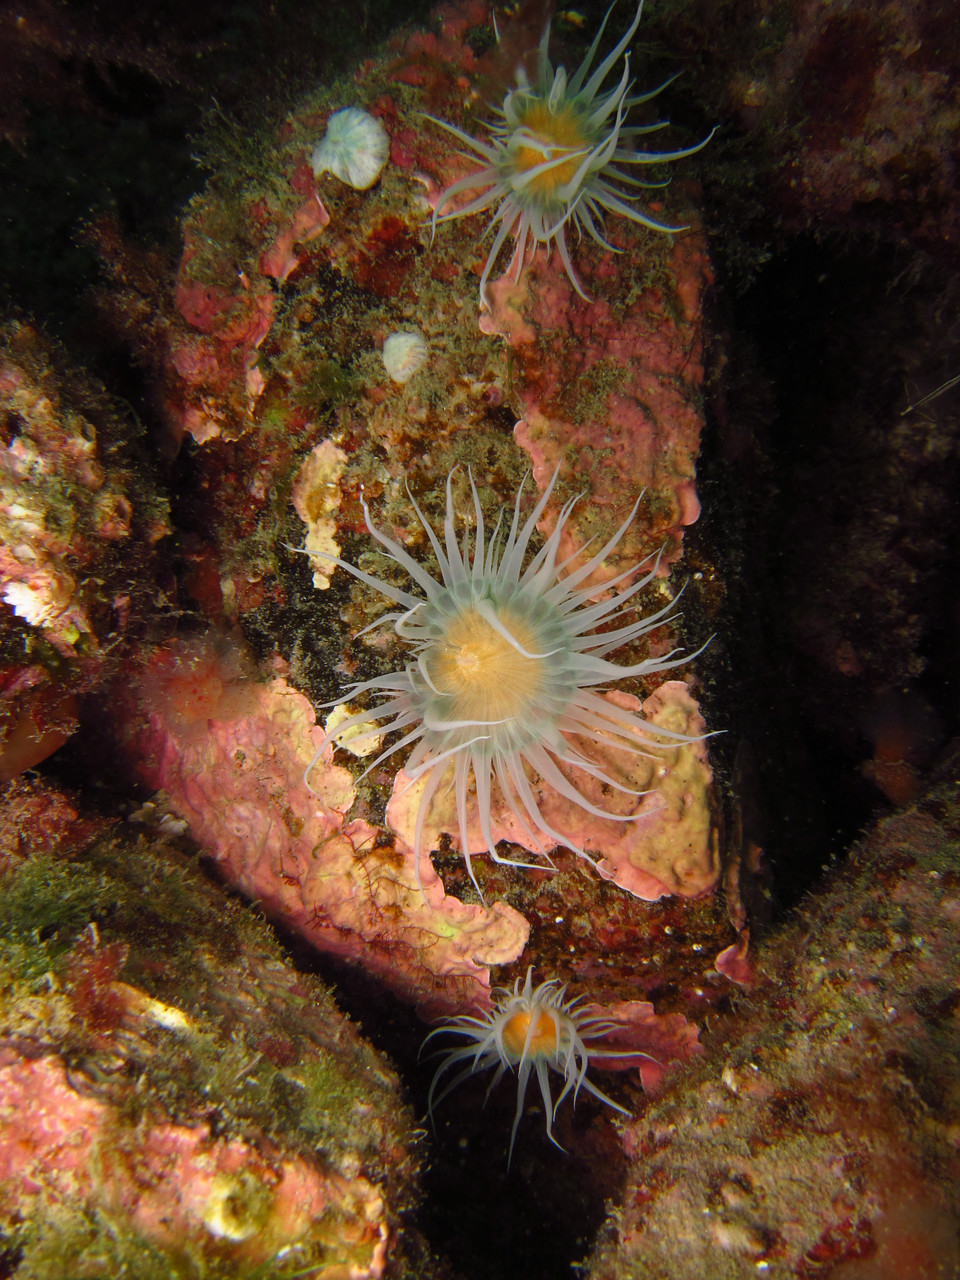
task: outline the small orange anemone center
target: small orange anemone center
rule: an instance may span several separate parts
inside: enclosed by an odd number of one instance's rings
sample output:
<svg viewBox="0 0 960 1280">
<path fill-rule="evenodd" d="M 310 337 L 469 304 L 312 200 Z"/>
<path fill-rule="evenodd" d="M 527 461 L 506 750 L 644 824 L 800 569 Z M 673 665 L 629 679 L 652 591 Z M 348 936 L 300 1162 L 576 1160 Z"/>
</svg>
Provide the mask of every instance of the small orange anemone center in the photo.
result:
<svg viewBox="0 0 960 1280">
<path fill-rule="evenodd" d="M 451 696 L 450 718 L 485 723 L 501 722 L 522 715 L 543 688 L 545 658 L 525 656 L 537 653 L 537 641 L 530 628 L 515 616 L 504 611 L 498 615 L 502 624 L 514 639 L 515 645 L 498 632 L 474 609 L 466 609 L 451 619 L 442 638 L 434 643 L 427 658 L 427 667 L 431 681 L 440 692 Z"/>
<path fill-rule="evenodd" d="M 545 102 L 535 101 L 519 117 L 519 123 L 524 132 L 523 142 L 513 151 L 514 166 L 519 173 L 524 173 L 549 161 L 558 161 L 554 165 L 533 177 L 525 190 L 549 198 L 576 175 L 590 144 L 584 133 L 582 115 L 569 108 L 554 114 Z"/>
<path fill-rule="evenodd" d="M 502 1033 L 504 1046 L 512 1056 L 520 1058 L 523 1054 L 528 1034 L 530 1035 L 527 1051 L 528 1055 L 549 1056 L 556 1056 L 559 1051 L 559 1028 L 548 1014 L 540 1009 L 519 1011 L 510 1016 L 504 1024 Z M 533 1022 L 532 1034 L 528 1031 Z"/>
</svg>

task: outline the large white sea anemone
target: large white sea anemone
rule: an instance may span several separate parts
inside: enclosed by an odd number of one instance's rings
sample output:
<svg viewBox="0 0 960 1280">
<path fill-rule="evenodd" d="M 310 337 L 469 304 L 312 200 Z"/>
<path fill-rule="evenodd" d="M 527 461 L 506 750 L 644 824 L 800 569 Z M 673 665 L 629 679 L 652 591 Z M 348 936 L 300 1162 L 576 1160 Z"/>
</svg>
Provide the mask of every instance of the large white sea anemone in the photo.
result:
<svg viewBox="0 0 960 1280">
<path fill-rule="evenodd" d="M 556 473 L 525 521 L 521 519 L 522 484 L 507 527 L 503 510 L 488 538 L 476 486 L 470 476 L 475 522 L 472 545 L 468 523 L 457 541 L 451 472 L 446 484 L 446 508 L 442 542 L 411 497 L 440 567 L 439 582 L 400 545 L 376 527 L 364 502 L 366 527 L 391 558 L 408 573 L 422 596 L 383 581 L 336 557 L 325 557 L 402 607 L 384 616 L 411 647 L 410 661 L 400 670 L 355 684 L 346 691 L 348 701 L 371 693 L 385 699 L 370 709 L 356 712 L 331 727 L 305 774 L 306 783 L 326 743 L 351 735 L 350 748 L 377 735 L 399 731 L 402 735 L 370 764 L 367 773 L 392 754 L 412 747 L 403 769 L 412 782 L 425 779 L 414 828 L 418 868 L 426 813 L 440 784 L 452 773 L 462 854 L 479 893 L 472 864 L 467 812 L 474 803 L 485 847 L 496 861 L 521 866 L 535 865 L 500 857 L 491 826 L 492 781 L 525 833 L 524 846 L 548 859 L 547 850 L 563 844 L 592 861 L 587 853 L 545 822 L 530 779 L 533 772 L 571 802 L 599 818 L 632 821 L 636 815 L 616 816 L 592 804 L 558 766 L 580 771 L 619 791 L 626 790 L 571 742 L 571 734 L 609 749 L 653 755 L 692 737 L 656 726 L 602 698 L 599 691 L 615 680 L 669 670 L 688 660 L 675 652 L 619 667 L 605 656 L 673 617 L 674 601 L 648 616 L 624 621 L 637 607 L 631 603 L 655 575 L 657 566 L 617 593 L 612 590 L 635 577 L 639 565 L 614 576 L 598 602 L 593 577 L 619 543 L 636 513 L 637 504 L 611 539 L 591 556 L 574 555 L 558 563 L 559 549 L 576 497 L 564 504 L 552 534 L 526 564 L 531 539 L 549 500 Z"/>
<path fill-rule="evenodd" d="M 677 232 L 687 228 L 663 223 L 632 203 L 640 194 L 628 188 L 662 188 L 668 181 L 644 181 L 619 167 L 660 165 L 696 154 L 714 134 L 694 146 L 661 152 L 636 150 L 637 139 L 668 126 L 669 120 L 639 126 L 624 123 L 631 109 L 656 97 L 675 77 L 646 93 L 633 95 L 628 54 L 623 57 L 623 71 L 617 84 L 604 90 L 604 83 L 634 36 L 641 18 L 642 0 L 631 24 L 610 53 L 591 71 L 610 12 L 605 17 L 582 63 L 570 78 L 562 66 L 554 69 L 548 54 L 550 27 L 548 22 L 538 50 L 534 83 L 518 67 L 516 87 L 508 91 L 484 140 L 433 116 L 428 117 L 464 143 L 467 157 L 481 159 L 482 167 L 443 190 L 433 212 L 433 224 L 495 208 L 485 235 L 495 231 L 480 279 L 480 298 L 486 302 L 486 284 L 500 251 L 511 235 L 516 241 L 514 259 L 517 279 L 536 246 L 555 244 L 569 279 L 580 296 L 586 297 L 573 268 L 565 233 L 572 226 L 609 250 L 620 252 L 602 234 L 604 213 L 612 213 L 661 232 Z M 480 192 L 461 206 L 442 212 L 449 203 L 470 190 Z"/>
<path fill-rule="evenodd" d="M 468 1039 L 467 1045 L 445 1051 L 428 1092 L 428 1112 L 432 1120 L 434 1108 L 458 1085 L 473 1074 L 496 1067 L 491 1090 L 508 1070 L 517 1070 L 517 1106 L 510 1137 L 508 1166 L 512 1155 L 530 1076 L 535 1070 L 545 1110 L 547 1136 L 554 1145 L 560 1147 L 551 1130 L 559 1106 L 572 1091 L 574 1106 L 581 1088 L 622 1114 L 630 1114 L 586 1078 L 590 1059 L 636 1057 L 650 1059 L 650 1055 L 637 1051 L 597 1050 L 589 1043 L 617 1029 L 619 1024 L 579 1008 L 581 996 L 565 1001 L 566 986 L 554 978 L 532 987 L 532 969 L 528 968 L 522 990 L 518 977 L 512 992 L 502 987 L 494 991 L 494 1008 L 484 1016 L 459 1015 L 430 1032 L 423 1044 L 439 1035 L 454 1034 Z M 559 1095 L 553 1101 L 549 1072 L 557 1072 L 565 1081 Z M 450 1069 L 461 1062 L 467 1065 L 437 1093 L 441 1080 Z"/>
</svg>

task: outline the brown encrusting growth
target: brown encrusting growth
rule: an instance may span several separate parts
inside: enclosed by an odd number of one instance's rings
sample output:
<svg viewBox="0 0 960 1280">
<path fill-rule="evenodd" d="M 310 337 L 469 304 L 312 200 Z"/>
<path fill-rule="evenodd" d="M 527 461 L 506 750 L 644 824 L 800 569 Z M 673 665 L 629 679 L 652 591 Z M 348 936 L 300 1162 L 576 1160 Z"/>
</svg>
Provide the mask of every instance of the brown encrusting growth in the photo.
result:
<svg viewBox="0 0 960 1280">
<path fill-rule="evenodd" d="M 705 1038 L 707 1054 L 624 1132 L 634 1170 L 590 1267 L 591 1280 L 735 1280 L 764 1274 L 775 1280 L 857 1280 L 868 1277 L 946 1280 L 960 1273 L 960 1100 L 956 1083 L 960 1075 L 960 744 L 954 744 L 927 795 L 913 807 L 881 822 L 761 951 L 757 984 Z"/>
</svg>

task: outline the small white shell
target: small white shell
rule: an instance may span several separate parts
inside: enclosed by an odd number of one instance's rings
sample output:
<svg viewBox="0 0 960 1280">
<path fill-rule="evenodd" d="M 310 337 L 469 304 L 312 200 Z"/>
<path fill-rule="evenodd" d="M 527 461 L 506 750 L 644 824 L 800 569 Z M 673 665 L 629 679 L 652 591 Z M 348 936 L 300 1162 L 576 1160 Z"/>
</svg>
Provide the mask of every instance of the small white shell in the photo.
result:
<svg viewBox="0 0 960 1280">
<path fill-rule="evenodd" d="M 426 360 L 428 349 L 425 339 L 420 331 L 404 331 L 391 334 L 383 343 L 382 360 L 389 376 L 395 383 L 404 384 L 413 376 Z"/>
<path fill-rule="evenodd" d="M 345 183 L 358 190 L 366 190 L 376 181 L 385 165 L 389 154 L 389 138 L 380 120 L 357 108 L 346 108 L 332 114 L 329 118 L 325 135 L 312 153 L 311 164 L 316 178 L 328 170 Z"/>
</svg>

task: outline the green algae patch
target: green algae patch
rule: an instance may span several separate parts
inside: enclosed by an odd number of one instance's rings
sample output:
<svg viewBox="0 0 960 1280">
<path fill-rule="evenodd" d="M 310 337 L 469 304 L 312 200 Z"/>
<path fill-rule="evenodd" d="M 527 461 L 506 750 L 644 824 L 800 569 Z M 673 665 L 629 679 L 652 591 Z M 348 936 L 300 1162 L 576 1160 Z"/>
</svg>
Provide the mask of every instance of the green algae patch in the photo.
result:
<svg viewBox="0 0 960 1280">
<path fill-rule="evenodd" d="M 11 977 L 21 981 L 30 982 L 46 973 L 73 944 L 89 922 L 108 911 L 112 901 L 112 888 L 108 880 L 86 866 L 61 862 L 47 854 L 40 854 L 17 865 L 0 868 L 0 965 Z"/>
</svg>

